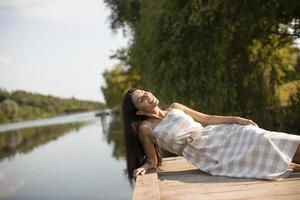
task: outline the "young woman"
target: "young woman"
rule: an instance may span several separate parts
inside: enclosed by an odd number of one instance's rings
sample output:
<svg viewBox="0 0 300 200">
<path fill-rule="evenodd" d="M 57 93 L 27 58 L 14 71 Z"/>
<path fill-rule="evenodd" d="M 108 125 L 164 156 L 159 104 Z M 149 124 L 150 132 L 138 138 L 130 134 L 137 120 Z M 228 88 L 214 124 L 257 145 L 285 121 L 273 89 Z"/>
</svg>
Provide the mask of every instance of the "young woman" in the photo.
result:
<svg viewBox="0 0 300 200">
<path fill-rule="evenodd" d="M 131 89 L 123 96 L 122 109 L 126 147 L 127 171 L 130 179 L 145 174 L 150 168 L 157 167 L 162 164 L 162 155 L 160 148 L 182 156 L 201 170 L 213 175 L 264 179 L 275 180 L 282 178 L 287 177 L 293 169 L 298 168 L 300 163 L 300 136 L 277 132 L 268 131 L 260 128 L 251 120 L 234 116 L 222 116 L 210 115 L 199 112 L 178 103 L 173 103 L 168 109 L 164 110 L 158 107 L 159 101 L 152 93 L 138 89 Z"/>
</svg>

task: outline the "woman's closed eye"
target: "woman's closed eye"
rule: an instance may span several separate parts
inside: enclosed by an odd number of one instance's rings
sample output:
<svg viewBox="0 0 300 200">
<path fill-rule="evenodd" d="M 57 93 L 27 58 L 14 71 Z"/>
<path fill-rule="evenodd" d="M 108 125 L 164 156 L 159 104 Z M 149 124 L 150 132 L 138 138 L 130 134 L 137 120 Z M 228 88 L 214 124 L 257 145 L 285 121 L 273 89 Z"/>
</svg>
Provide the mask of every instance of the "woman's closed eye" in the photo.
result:
<svg viewBox="0 0 300 200">
<path fill-rule="evenodd" d="M 144 95 L 142 95 L 137 99 L 137 103 L 139 103 L 139 104 L 143 102 L 144 98 Z"/>
<path fill-rule="evenodd" d="M 146 93 L 147 92 L 143 91 L 143 95 L 142 93 L 141 97 L 139 97 L 139 103 L 142 103 L 144 99 Z"/>
<path fill-rule="evenodd" d="M 139 103 L 142 103 L 144 99 L 144 96 L 142 96 L 139 101 Z"/>
</svg>

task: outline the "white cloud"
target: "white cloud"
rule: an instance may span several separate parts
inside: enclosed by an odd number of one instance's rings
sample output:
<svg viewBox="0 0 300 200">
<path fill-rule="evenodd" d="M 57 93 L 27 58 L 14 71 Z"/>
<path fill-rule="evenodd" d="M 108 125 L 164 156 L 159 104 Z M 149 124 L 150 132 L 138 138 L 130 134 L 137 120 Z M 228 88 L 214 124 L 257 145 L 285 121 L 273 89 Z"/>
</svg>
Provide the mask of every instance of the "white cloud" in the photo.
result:
<svg viewBox="0 0 300 200">
<path fill-rule="evenodd" d="M 11 63 L 12 61 L 12 59 L 8 57 L 2 56 L 0 54 L 0 64 L 5 64 L 6 65 Z"/>
</svg>

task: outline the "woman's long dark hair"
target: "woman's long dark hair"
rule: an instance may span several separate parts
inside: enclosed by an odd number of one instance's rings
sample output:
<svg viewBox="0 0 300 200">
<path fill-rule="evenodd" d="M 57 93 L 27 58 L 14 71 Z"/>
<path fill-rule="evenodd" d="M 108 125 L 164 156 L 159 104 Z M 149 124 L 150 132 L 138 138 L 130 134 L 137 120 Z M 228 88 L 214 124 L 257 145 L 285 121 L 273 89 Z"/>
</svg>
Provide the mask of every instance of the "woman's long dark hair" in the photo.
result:
<svg viewBox="0 0 300 200">
<path fill-rule="evenodd" d="M 128 177 L 131 184 L 134 177 L 133 176 L 133 171 L 137 168 L 142 166 L 146 161 L 146 157 L 144 152 L 143 147 L 138 137 L 138 127 L 140 123 L 148 118 L 148 117 L 141 115 L 137 115 L 136 112 L 137 110 L 133 103 L 132 98 L 132 93 L 137 89 L 133 88 L 128 90 L 125 94 L 123 98 L 122 105 L 122 115 L 123 125 L 125 136 L 126 159 L 127 161 L 127 169 Z M 162 155 L 161 151 L 157 145 L 155 145 L 155 148 L 158 160 L 158 165 L 161 165 Z"/>
</svg>

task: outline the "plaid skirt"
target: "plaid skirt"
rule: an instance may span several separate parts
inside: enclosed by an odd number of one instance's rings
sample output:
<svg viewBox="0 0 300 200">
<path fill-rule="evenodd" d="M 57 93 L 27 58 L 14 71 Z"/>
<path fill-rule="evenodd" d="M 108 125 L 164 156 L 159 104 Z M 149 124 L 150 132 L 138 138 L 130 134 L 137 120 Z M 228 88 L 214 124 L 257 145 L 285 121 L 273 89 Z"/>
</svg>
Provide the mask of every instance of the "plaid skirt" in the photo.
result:
<svg viewBox="0 0 300 200">
<path fill-rule="evenodd" d="M 300 136 L 285 133 L 270 131 L 251 125 L 227 124 L 211 125 L 204 127 L 182 111 L 177 109 L 172 109 L 167 115 L 153 130 L 153 132 L 159 146 L 175 154 L 184 156 L 188 161 L 200 169 L 212 175 L 216 175 L 243 178 L 253 178 L 273 180 L 281 179 L 287 177 L 292 171 L 289 166 L 298 146 L 300 143 Z"/>
</svg>

